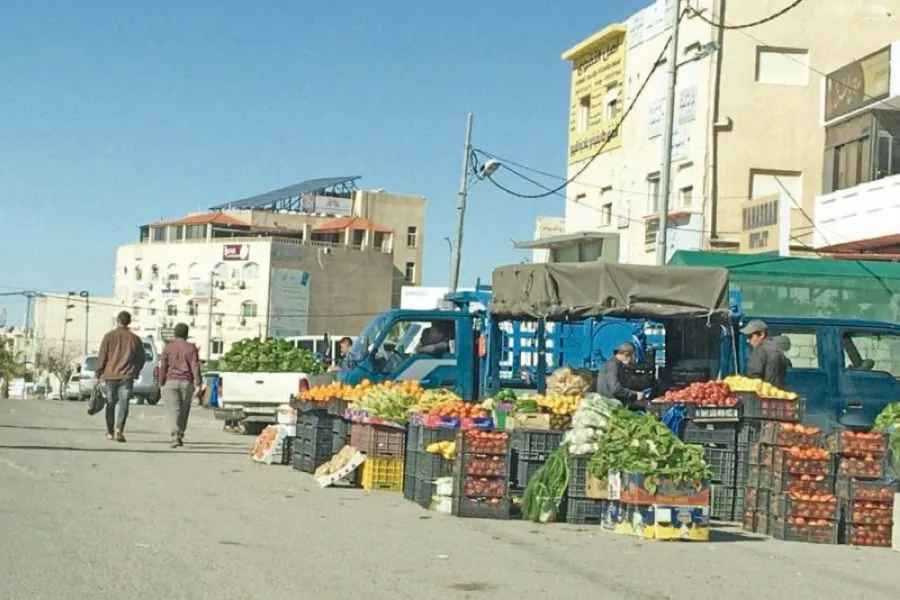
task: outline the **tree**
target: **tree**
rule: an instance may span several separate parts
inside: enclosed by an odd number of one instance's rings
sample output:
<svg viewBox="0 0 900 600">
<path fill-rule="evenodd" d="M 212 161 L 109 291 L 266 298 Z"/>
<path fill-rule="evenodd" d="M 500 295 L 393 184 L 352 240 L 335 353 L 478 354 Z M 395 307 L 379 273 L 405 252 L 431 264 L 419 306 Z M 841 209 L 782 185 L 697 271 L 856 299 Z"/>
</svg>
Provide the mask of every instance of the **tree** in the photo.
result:
<svg viewBox="0 0 900 600">
<path fill-rule="evenodd" d="M 43 368 L 56 377 L 59 382 L 59 394 L 64 397 L 67 385 L 70 378 L 74 371 L 74 367 L 75 355 L 69 353 L 63 348 L 58 349 L 54 348 L 46 351 L 41 360 Z"/>
<path fill-rule="evenodd" d="M 24 374 L 25 368 L 21 354 L 16 352 L 14 346 L 14 341 L 12 338 L 0 337 L 0 381 L 0 399 L 8 399 L 10 382 Z"/>
</svg>

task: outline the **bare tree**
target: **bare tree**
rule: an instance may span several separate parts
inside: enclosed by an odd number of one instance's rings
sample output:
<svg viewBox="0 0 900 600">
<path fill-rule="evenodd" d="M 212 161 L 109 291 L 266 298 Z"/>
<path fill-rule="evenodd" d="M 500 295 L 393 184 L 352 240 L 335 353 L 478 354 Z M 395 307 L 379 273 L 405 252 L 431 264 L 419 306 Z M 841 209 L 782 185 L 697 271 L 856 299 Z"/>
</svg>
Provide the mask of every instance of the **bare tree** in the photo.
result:
<svg viewBox="0 0 900 600">
<path fill-rule="evenodd" d="M 69 352 L 64 348 L 51 348 L 44 353 L 41 358 L 42 366 L 50 373 L 58 378 L 60 397 L 64 398 L 67 384 L 74 371 L 75 358 L 75 354 Z"/>
<path fill-rule="evenodd" d="M 10 338 L 0 337 L 0 399 L 6 399 L 9 395 L 9 387 L 12 380 L 22 376 L 25 372 L 25 366 L 21 354 L 16 352 L 14 346 L 14 340 Z"/>
</svg>

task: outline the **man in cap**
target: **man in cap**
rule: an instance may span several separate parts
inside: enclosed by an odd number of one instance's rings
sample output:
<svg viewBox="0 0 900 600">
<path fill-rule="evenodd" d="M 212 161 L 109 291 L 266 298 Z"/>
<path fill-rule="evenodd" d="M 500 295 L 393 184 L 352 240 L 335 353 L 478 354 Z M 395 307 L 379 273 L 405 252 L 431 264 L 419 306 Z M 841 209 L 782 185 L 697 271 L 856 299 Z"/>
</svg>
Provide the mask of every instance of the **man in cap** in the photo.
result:
<svg viewBox="0 0 900 600">
<path fill-rule="evenodd" d="M 784 388 L 788 366 L 788 359 L 776 343 L 768 334 L 768 327 L 764 321 L 758 320 L 752 320 L 741 329 L 741 333 L 745 335 L 753 350 L 748 361 L 747 373 L 749 377 L 759 379 L 779 388 Z"/>
<path fill-rule="evenodd" d="M 198 350 L 194 344 L 187 341 L 189 329 L 185 323 L 179 323 L 174 328 L 174 338 L 168 342 L 161 353 L 159 366 L 160 376 L 161 396 L 169 411 L 170 446 L 174 448 L 182 446 L 193 396 L 200 393 L 202 381 L 199 366 Z"/>
<path fill-rule="evenodd" d="M 626 366 L 632 364 L 636 361 L 636 347 L 630 342 L 624 342 L 615 349 L 614 357 L 607 360 L 602 366 L 597 381 L 597 392 L 606 397 L 618 400 L 629 409 L 637 409 L 646 407 L 646 403 L 650 397 L 652 390 L 648 389 L 641 392 L 629 389 L 623 385 L 626 372 Z"/>
</svg>

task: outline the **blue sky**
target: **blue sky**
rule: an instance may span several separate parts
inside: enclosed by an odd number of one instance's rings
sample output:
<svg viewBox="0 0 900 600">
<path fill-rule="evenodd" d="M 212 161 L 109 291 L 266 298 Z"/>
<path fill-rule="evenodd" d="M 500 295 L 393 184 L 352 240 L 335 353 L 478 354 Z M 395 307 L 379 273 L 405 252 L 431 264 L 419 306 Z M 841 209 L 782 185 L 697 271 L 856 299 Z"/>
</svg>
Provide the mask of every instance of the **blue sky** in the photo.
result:
<svg viewBox="0 0 900 600">
<path fill-rule="evenodd" d="M 650 0 L 604 3 L 593 0 L 511 0 L 439 2 L 335 0 L 328 1 L 175 0 L 150 2 L 132 0 L 73 2 L 33 0 L 5 2 L 0 27 L 0 238 L 0 286 L 46 290 L 87 289 L 98 296 L 112 294 L 115 247 L 136 240 L 138 225 L 163 217 L 173 217 L 315 177 L 360 174 L 360 186 L 427 196 L 425 285 L 441 285 L 447 282 L 448 249 L 442 238 L 453 234 L 466 111 L 476 113 L 474 145 L 532 166 L 564 175 L 569 72 L 560 52 L 609 23 L 626 17 Z M 562 199 L 525 200 L 507 196 L 486 182 L 473 187 L 467 214 L 461 285 L 489 275 L 492 266 L 521 260 L 528 255 L 511 248 L 510 239 L 530 239 L 538 215 L 563 215 Z M 3 302 L 13 323 L 21 321 L 21 300 Z M 537 191 L 526 183 L 510 178 L 503 180 L 527 193 Z"/>
</svg>

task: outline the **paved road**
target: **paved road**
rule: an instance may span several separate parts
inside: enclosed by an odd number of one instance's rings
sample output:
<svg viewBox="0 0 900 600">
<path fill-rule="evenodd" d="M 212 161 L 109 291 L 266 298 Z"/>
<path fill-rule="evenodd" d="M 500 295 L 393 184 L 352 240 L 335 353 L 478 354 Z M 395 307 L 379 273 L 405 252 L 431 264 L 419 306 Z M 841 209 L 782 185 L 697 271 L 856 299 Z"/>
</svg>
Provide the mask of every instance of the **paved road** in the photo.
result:
<svg viewBox="0 0 900 600">
<path fill-rule="evenodd" d="M 224 434 L 208 412 L 195 410 L 187 447 L 173 452 L 165 442 L 162 407 L 132 407 L 126 445 L 106 442 L 100 417 L 88 418 L 81 403 L 0 400 L 0 598 L 7 600 L 73 600 L 161 598 L 196 599 L 315 598 L 426 599 L 525 597 L 568 600 L 589 593 L 615 600 L 783 598 L 793 600 L 815 600 L 843 595 L 873 600 L 898 598 L 900 555 L 891 551 L 783 543 L 728 533 L 709 543 L 651 543 L 568 525 L 538 526 L 529 523 L 461 520 L 425 512 L 395 494 L 371 494 L 349 489 L 319 489 L 311 479 L 287 467 L 251 465 L 246 455 L 251 438 Z"/>
</svg>

